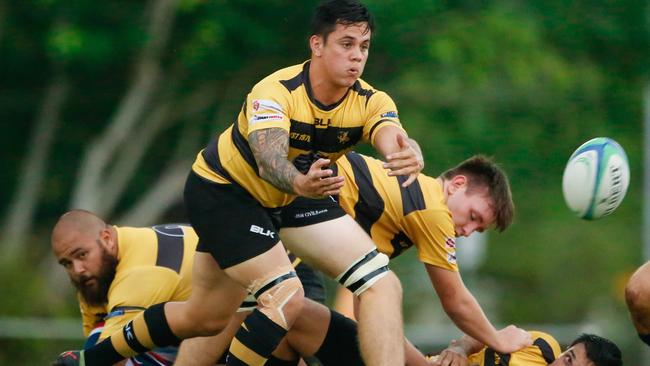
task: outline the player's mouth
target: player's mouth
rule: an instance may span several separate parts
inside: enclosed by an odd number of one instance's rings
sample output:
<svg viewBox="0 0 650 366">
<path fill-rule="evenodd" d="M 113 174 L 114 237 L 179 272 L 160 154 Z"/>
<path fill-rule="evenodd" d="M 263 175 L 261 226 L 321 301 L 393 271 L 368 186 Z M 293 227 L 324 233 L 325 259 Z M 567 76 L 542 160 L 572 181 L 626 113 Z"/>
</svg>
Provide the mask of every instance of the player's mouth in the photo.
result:
<svg viewBox="0 0 650 366">
<path fill-rule="evenodd" d="M 360 70 L 357 68 L 351 68 L 347 70 L 347 74 L 350 76 L 354 77 L 358 77 L 360 74 Z"/>
<path fill-rule="evenodd" d="M 97 282 L 94 277 L 89 277 L 91 278 L 85 278 L 81 280 L 81 284 L 85 287 L 90 287 Z"/>
</svg>

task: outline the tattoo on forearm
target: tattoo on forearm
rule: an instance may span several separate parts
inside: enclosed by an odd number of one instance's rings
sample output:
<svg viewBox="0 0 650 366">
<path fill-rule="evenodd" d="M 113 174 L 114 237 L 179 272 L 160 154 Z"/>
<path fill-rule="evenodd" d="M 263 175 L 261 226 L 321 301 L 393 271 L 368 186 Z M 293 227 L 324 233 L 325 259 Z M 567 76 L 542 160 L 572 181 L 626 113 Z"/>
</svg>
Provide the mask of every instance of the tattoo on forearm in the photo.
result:
<svg viewBox="0 0 650 366">
<path fill-rule="evenodd" d="M 287 158 L 289 146 L 289 135 L 287 131 L 279 128 L 270 128 L 252 132 L 249 136 L 248 141 L 256 161 L 258 165 L 260 176 L 274 186 L 283 192 L 295 194 L 293 187 L 294 178 L 300 173 Z"/>
</svg>

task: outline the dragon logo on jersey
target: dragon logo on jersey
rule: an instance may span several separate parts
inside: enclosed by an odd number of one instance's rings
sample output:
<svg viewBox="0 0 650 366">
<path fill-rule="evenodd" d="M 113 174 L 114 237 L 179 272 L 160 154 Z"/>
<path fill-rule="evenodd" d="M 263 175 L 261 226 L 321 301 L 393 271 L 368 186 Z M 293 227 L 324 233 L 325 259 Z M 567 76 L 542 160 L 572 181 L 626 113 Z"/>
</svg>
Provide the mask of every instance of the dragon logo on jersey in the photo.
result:
<svg viewBox="0 0 650 366">
<path fill-rule="evenodd" d="M 340 144 L 344 144 L 348 142 L 350 139 L 348 135 L 349 135 L 349 131 L 342 131 L 338 133 L 337 138 Z"/>
</svg>

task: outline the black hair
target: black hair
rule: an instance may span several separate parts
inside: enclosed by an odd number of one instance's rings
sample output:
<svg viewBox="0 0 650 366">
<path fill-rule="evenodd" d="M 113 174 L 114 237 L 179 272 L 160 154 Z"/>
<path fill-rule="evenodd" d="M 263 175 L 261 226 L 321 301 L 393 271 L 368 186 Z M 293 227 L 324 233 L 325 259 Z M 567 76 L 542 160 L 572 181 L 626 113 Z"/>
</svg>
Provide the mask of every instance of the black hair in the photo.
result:
<svg viewBox="0 0 650 366">
<path fill-rule="evenodd" d="M 571 343 L 571 347 L 580 343 L 584 344 L 586 350 L 587 358 L 597 366 L 622 366 L 623 364 L 621 351 L 615 343 L 605 338 L 591 334 L 582 334 Z"/>
<path fill-rule="evenodd" d="M 365 5 L 355 0 L 328 0 L 321 3 L 317 8 L 312 19 L 312 34 L 322 36 L 326 41 L 328 35 L 333 32 L 337 24 L 349 25 L 363 23 L 367 24 L 367 31 L 373 32 L 375 28 L 374 18 Z"/>
</svg>

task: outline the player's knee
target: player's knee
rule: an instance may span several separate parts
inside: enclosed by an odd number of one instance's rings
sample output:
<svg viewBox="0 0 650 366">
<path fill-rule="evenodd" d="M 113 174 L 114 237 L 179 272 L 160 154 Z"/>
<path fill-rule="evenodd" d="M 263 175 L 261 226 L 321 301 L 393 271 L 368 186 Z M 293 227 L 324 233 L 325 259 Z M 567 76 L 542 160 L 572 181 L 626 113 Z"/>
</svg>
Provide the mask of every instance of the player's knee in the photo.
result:
<svg viewBox="0 0 650 366">
<path fill-rule="evenodd" d="M 230 315 L 220 314 L 216 313 L 213 309 L 188 309 L 184 317 L 186 322 L 196 335 L 197 336 L 212 336 L 218 334 L 227 326 L 230 319 Z"/>
<path fill-rule="evenodd" d="M 360 295 L 360 299 L 364 297 L 364 295 L 376 294 L 380 296 L 386 296 L 392 298 L 401 303 L 402 297 L 402 289 L 401 284 L 398 278 L 392 271 L 388 271 L 387 274 L 380 279 L 371 287 L 367 291 Z"/>
<path fill-rule="evenodd" d="M 379 253 L 376 249 L 372 249 L 370 252 L 354 261 L 352 265 L 337 277 L 337 281 L 358 296 L 377 284 L 385 282 L 394 286 L 396 278 L 390 279 L 391 275 L 394 277 L 388 268 L 389 259 L 384 253 Z M 399 289 L 399 281 L 396 281 L 397 285 Z M 388 286 L 383 284 L 380 286 Z M 401 289 L 397 291 L 401 293 Z"/>
<path fill-rule="evenodd" d="M 202 336 L 209 336 L 216 335 L 225 329 L 229 321 L 229 317 L 212 317 L 203 322 L 198 325 L 199 330 L 200 328 Z"/>
<path fill-rule="evenodd" d="M 304 291 L 300 282 L 295 272 L 291 269 L 283 274 L 273 277 L 251 291 L 257 300 L 259 310 L 275 323 L 286 329 L 289 329 L 301 311 L 304 303 Z"/>
</svg>

